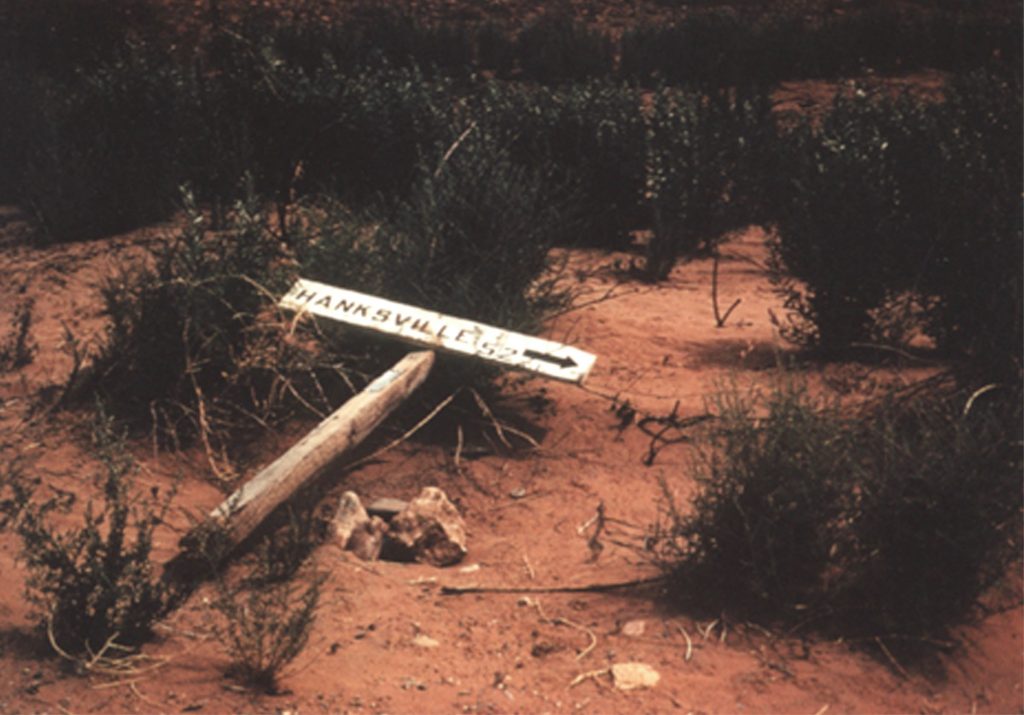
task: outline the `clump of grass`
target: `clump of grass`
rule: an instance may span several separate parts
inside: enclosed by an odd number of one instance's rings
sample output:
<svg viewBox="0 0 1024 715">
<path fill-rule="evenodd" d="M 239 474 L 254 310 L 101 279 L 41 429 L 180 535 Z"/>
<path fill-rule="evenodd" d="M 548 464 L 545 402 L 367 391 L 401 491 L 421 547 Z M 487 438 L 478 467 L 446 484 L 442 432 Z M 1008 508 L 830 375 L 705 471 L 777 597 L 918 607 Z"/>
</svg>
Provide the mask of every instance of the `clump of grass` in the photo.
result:
<svg viewBox="0 0 1024 715">
<path fill-rule="evenodd" d="M 724 597 L 730 605 L 739 604 L 752 615 L 777 614 L 793 616 L 810 604 L 819 606 L 831 593 L 821 591 L 821 576 L 825 573 L 839 536 L 839 515 L 843 512 L 849 447 L 837 406 L 816 401 L 801 384 L 790 380 L 763 396 L 728 390 L 719 395 L 713 410 L 718 416 L 704 439 L 693 472 L 698 488 L 690 513 L 683 513 L 669 500 L 667 529 L 658 536 L 661 562 L 678 579 L 672 593 L 685 600 L 698 583 L 697 593 L 708 593 L 708 599 Z"/>
</svg>

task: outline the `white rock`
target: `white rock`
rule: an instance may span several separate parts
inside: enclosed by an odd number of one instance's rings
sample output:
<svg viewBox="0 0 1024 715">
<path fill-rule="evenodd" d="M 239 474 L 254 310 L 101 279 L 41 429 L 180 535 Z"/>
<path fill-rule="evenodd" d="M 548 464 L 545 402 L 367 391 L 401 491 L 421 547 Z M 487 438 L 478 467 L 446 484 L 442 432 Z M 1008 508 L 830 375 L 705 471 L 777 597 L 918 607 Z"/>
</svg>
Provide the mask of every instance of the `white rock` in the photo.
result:
<svg viewBox="0 0 1024 715">
<path fill-rule="evenodd" d="M 660 674 L 650 666 L 643 663 L 631 662 L 629 663 L 619 663 L 611 665 L 611 672 L 614 685 L 617 689 L 626 691 L 643 688 L 654 687 L 660 681 Z"/>
<path fill-rule="evenodd" d="M 437 566 L 448 566 L 459 562 L 467 554 L 465 527 L 462 517 L 443 491 L 436 487 L 426 487 L 408 506 L 391 521 L 387 535 L 389 553 L 393 551 L 408 558 Z"/>
<path fill-rule="evenodd" d="M 440 643 L 435 639 L 425 634 L 419 633 L 412 640 L 412 644 L 418 647 L 423 648 L 430 649 L 439 647 Z"/>
<path fill-rule="evenodd" d="M 341 498 L 333 522 L 335 534 L 340 546 L 344 549 L 348 547 L 352 534 L 370 521 L 370 517 L 361 502 L 357 494 L 351 491 L 346 491 Z"/>
<path fill-rule="evenodd" d="M 638 637 L 643 635 L 645 631 L 645 620 L 633 620 L 624 624 L 621 629 L 621 633 L 626 636 L 634 637 Z"/>
</svg>

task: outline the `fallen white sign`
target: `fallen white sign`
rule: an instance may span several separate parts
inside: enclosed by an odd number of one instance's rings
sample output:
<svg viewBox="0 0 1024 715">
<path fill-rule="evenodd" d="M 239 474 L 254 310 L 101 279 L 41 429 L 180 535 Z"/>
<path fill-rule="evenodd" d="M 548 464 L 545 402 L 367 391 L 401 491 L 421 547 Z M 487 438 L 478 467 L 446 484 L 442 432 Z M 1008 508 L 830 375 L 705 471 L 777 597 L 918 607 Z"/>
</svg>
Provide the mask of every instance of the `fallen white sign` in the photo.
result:
<svg viewBox="0 0 1024 715">
<path fill-rule="evenodd" d="M 359 327 L 383 332 L 414 344 L 475 357 L 516 369 L 531 371 L 570 382 L 582 383 L 596 360 L 596 356 L 578 349 L 540 338 L 511 332 L 495 327 L 446 315 L 305 279 L 299 279 L 279 303 L 281 307 L 310 313 Z"/>
</svg>

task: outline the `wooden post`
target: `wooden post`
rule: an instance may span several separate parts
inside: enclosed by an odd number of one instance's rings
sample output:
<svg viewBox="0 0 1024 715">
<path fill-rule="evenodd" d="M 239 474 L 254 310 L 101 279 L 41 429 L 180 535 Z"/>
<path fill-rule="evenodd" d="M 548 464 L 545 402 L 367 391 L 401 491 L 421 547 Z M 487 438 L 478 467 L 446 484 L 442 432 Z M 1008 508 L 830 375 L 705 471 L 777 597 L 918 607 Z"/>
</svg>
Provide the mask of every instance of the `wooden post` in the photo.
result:
<svg viewBox="0 0 1024 715">
<path fill-rule="evenodd" d="M 308 484 L 343 453 L 358 444 L 423 382 L 433 365 L 435 354 L 431 351 L 419 351 L 407 355 L 324 420 L 300 441 L 231 495 L 211 513 L 209 519 L 223 530 L 224 541 L 220 544 L 230 550 L 246 539 L 272 511 L 289 499 L 297 490 Z"/>
</svg>

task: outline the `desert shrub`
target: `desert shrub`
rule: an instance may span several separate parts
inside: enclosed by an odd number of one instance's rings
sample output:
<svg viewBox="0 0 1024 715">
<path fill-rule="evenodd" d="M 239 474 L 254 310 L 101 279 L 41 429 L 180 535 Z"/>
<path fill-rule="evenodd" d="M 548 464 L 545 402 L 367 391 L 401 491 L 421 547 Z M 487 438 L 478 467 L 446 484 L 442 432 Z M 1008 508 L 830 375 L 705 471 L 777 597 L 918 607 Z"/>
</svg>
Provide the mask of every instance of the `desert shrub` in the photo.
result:
<svg viewBox="0 0 1024 715">
<path fill-rule="evenodd" d="M 671 596 L 681 605 L 703 607 L 778 624 L 815 624 L 814 628 L 835 635 L 908 638 L 942 635 L 945 629 L 969 616 L 976 601 L 1019 557 L 1022 504 L 1019 483 L 1023 457 L 1019 437 L 1022 425 L 1019 395 L 1008 389 L 974 394 L 930 392 L 911 399 L 894 395 L 845 416 L 832 405 L 811 399 L 804 388 L 790 383 L 754 398 L 728 391 L 718 400 L 717 417 L 693 466 L 698 491 L 686 513 L 670 502 L 655 549 L 672 580 Z"/>
<path fill-rule="evenodd" d="M 515 162 L 549 174 L 554 182 L 575 186 L 580 202 L 581 223 L 573 245 L 620 248 L 629 241 L 629 231 L 646 225 L 649 221 L 643 203 L 645 130 L 639 92 L 626 86 L 604 81 L 592 81 L 565 86 L 558 89 L 509 87 L 498 83 L 488 83 L 472 108 L 472 115 L 486 130 L 507 146 Z"/>
<path fill-rule="evenodd" d="M 161 497 L 155 488 L 150 495 L 140 497 L 133 493 L 134 462 L 125 447 L 124 436 L 101 408 L 97 413 L 93 434 L 93 444 L 105 471 L 95 480 L 102 493 L 102 506 L 97 514 L 92 501 L 86 506 L 81 527 L 59 530 L 53 522 L 53 514 L 68 511 L 74 502 L 69 493 L 55 489 L 55 497 L 37 498 L 40 480 L 31 480 L 16 472 L 9 472 L 4 488 L 8 495 L 0 504 L 5 522 L 22 539 L 20 557 L 28 567 L 27 597 L 37 609 L 40 626 L 60 653 L 93 661 L 99 657 L 116 658 L 129 653 L 151 635 L 151 627 L 165 612 L 171 594 L 156 577 L 151 557 L 153 531 L 161 521 L 173 494 Z"/>
<path fill-rule="evenodd" d="M 228 229 L 213 233 L 186 193 L 186 224 L 154 252 L 151 264 L 134 265 L 109 281 L 102 291 L 110 325 L 90 379 L 79 388 L 80 393 L 99 392 L 117 414 L 135 425 L 152 429 L 172 446 L 199 437 L 220 477 L 231 477 L 228 464 L 244 447 L 246 440 L 277 419 L 291 413 L 299 396 L 324 408 L 330 401 L 330 385 L 339 381 L 335 371 L 326 367 L 320 374 L 329 392 L 305 392 L 305 383 L 320 367 L 317 351 L 301 335 L 290 337 L 285 317 L 279 317 L 273 305 L 289 278 L 279 264 L 279 241 L 251 203 L 235 206 Z"/>
<path fill-rule="evenodd" d="M 478 129 L 471 129 L 456 144 L 437 146 L 433 161 L 424 163 L 409 197 L 378 209 L 368 216 L 356 217 L 344 211 L 328 210 L 301 256 L 302 275 L 425 308 L 515 330 L 534 332 L 546 311 L 561 304 L 565 296 L 545 272 L 549 267 L 549 250 L 572 227 L 573 205 L 537 172 L 512 162 L 507 151 Z"/>
<path fill-rule="evenodd" d="M 914 131 L 920 138 L 924 117 L 919 104 L 906 97 L 897 103 L 876 101 L 861 91 L 853 96 L 839 96 L 819 127 L 814 127 L 809 120 L 788 132 L 781 143 L 783 168 L 779 180 L 785 185 L 776 211 L 778 235 L 771 248 L 783 283 L 786 305 L 797 318 L 784 335 L 831 352 L 871 338 L 871 311 L 882 304 L 889 288 L 898 289 L 912 283 L 912 276 L 905 276 L 904 286 L 894 285 L 894 278 L 910 270 L 906 263 L 895 265 L 910 217 L 900 205 L 903 189 L 900 180 L 910 167 L 897 163 L 908 158 L 893 145 L 899 135 Z M 919 163 L 911 170 L 922 171 Z"/>
<path fill-rule="evenodd" d="M 1017 297 L 1021 295 L 1020 142 L 1020 99 L 1012 84 L 982 75 L 972 75 L 956 83 L 945 102 L 932 104 L 907 96 L 892 99 L 859 92 L 839 97 L 818 127 L 808 120 L 785 135 L 780 143 L 782 169 L 775 175 L 777 238 L 771 249 L 786 301 L 795 318 L 785 335 L 831 352 L 877 338 L 877 325 L 895 294 L 913 294 L 927 314 L 924 326 L 944 349 L 977 365 L 988 362 L 995 375 L 1019 380 L 1020 324 Z"/>
<path fill-rule="evenodd" d="M 1024 184 L 1021 84 L 976 73 L 956 78 L 935 120 L 938 126 L 934 137 L 927 137 L 938 149 L 937 167 L 926 177 L 918 177 L 920 206 L 915 217 L 929 233 L 920 236 L 917 253 L 922 255 L 921 292 L 930 298 L 926 326 L 939 345 L 961 359 L 963 369 L 982 381 L 1001 380 L 1018 385 L 1022 375 L 1022 325 L 1024 246 L 1021 194 Z"/>
<path fill-rule="evenodd" d="M 542 15 L 521 30 L 516 41 L 516 48 L 523 77 L 537 81 L 553 83 L 585 79 L 609 74 L 612 70 L 614 54 L 611 40 L 602 33 L 574 20 L 569 16 L 561 13 L 548 13 Z"/>
<path fill-rule="evenodd" d="M 667 528 L 658 538 L 660 559 L 674 579 L 673 593 L 684 600 L 697 590 L 708 593 L 707 603 L 725 596 L 730 606 L 747 611 L 749 615 L 791 617 L 826 598 L 821 579 L 831 561 L 847 496 L 848 446 L 837 407 L 817 401 L 797 382 L 788 382 L 764 395 L 743 394 L 734 389 L 722 393 L 715 408 L 718 418 L 707 434 L 693 472 L 698 488 L 690 514 L 682 514 L 670 501 Z"/>
<path fill-rule="evenodd" d="M 18 111 L 33 112 L 33 123 L 21 126 L 25 134 L 17 138 L 24 143 L 18 180 L 18 198 L 34 216 L 45 240 L 61 241 L 91 238 L 138 226 L 167 215 L 178 177 L 173 150 L 176 133 L 173 113 L 174 75 L 168 66 L 137 53 L 63 83 L 38 81 L 30 95 L 31 105 L 18 107 Z"/>
<path fill-rule="evenodd" d="M 841 604 L 851 622 L 877 633 L 934 633 L 963 617 L 984 591 L 1004 577 L 1010 564 L 1019 557 L 1021 526 L 1021 400 L 1010 389 L 976 397 L 965 410 L 964 398 L 885 403 L 856 429 L 856 459 L 852 464 L 851 478 L 857 489 L 849 526 L 851 548 L 841 564 L 845 580 Z"/>
<path fill-rule="evenodd" d="M 664 89 L 655 95 L 648 116 L 646 164 L 646 199 L 652 209 L 653 237 L 648 246 L 644 271 L 646 278 L 653 281 L 666 279 L 678 257 L 693 255 L 708 248 L 724 232 L 750 223 L 762 217 L 761 176 L 766 171 L 767 145 L 775 135 L 767 93 L 762 91 L 722 91 L 708 95 Z"/>
<path fill-rule="evenodd" d="M 300 654 L 306 645 L 316 617 L 323 577 L 312 575 L 305 584 L 288 581 L 272 581 L 260 580 L 254 585 L 233 587 L 221 583 L 219 596 L 213 603 L 214 607 L 225 616 L 226 625 L 218 635 L 233 661 L 230 673 L 245 683 L 271 693 L 277 692 L 281 671 Z"/>
</svg>

